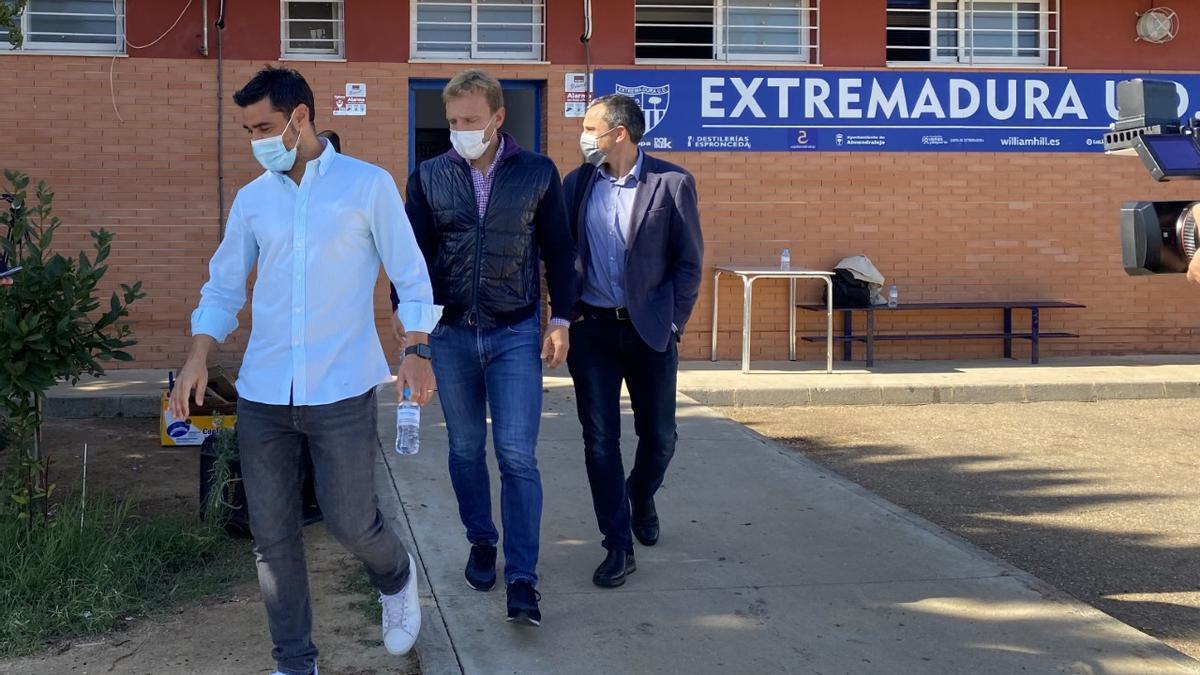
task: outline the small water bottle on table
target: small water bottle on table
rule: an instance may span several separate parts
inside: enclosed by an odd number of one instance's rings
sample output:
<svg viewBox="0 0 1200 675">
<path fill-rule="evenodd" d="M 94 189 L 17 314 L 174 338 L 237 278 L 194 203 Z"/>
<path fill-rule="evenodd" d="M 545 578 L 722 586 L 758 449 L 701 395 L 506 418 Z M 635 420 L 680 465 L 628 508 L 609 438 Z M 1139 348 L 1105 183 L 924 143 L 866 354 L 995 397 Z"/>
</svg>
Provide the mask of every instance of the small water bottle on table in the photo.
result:
<svg viewBox="0 0 1200 675">
<path fill-rule="evenodd" d="M 790 248 L 784 248 L 781 255 L 780 270 L 786 271 L 790 269 Z"/>
<path fill-rule="evenodd" d="M 896 308 L 898 305 L 898 290 L 896 284 L 892 283 L 889 288 L 888 297 L 888 302 L 887 304 L 889 308 Z"/>
<path fill-rule="evenodd" d="M 405 455 L 414 455 L 419 452 L 420 436 L 420 406 L 410 400 L 410 391 L 405 387 L 404 396 L 398 403 L 396 418 L 396 440 L 395 449 L 398 454 Z"/>
</svg>

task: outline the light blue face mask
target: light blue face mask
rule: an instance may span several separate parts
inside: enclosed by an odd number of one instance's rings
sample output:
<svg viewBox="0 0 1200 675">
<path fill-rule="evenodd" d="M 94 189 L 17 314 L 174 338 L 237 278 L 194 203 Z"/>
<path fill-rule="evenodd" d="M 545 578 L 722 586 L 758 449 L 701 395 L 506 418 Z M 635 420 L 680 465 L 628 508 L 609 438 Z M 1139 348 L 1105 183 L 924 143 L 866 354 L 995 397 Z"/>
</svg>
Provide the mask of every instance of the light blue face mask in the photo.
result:
<svg viewBox="0 0 1200 675">
<path fill-rule="evenodd" d="M 283 136 L 290 127 L 292 120 L 290 117 L 288 123 L 280 135 L 251 141 L 253 154 L 262 166 L 269 171 L 282 172 L 291 171 L 296 161 L 297 152 L 299 141 L 299 134 L 296 140 L 296 144 L 291 150 L 287 149 L 283 141 Z"/>
</svg>

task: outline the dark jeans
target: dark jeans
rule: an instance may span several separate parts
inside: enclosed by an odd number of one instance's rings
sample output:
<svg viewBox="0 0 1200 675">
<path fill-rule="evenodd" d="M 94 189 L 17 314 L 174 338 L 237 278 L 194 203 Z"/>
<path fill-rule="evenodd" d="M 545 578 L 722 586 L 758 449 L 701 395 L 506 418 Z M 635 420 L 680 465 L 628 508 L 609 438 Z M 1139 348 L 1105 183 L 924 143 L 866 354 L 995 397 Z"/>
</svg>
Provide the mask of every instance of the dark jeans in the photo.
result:
<svg viewBox="0 0 1200 675">
<path fill-rule="evenodd" d="M 374 469 L 381 448 L 377 430 L 377 398 L 374 390 L 360 396 L 331 404 L 316 406 L 267 405 L 240 399 L 237 423 L 241 467 L 255 547 L 259 582 L 274 645 L 273 655 L 281 672 L 288 674 L 307 674 L 313 670 L 318 651 L 311 639 L 312 616 L 302 534 L 302 438 L 307 438 L 313 466 L 316 493 L 328 531 L 364 564 L 374 586 L 384 594 L 395 594 L 403 588 L 410 574 L 407 551 L 396 534 L 388 527 L 378 509 L 375 494 Z"/>
<path fill-rule="evenodd" d="M 568 365 L 574 381 L 579 418 L 582 424 L 586 465 L 596 515 L 605 548 L 632 550 L 630 500 L 645 501 L 652 497 L 660 487 L 676 446 L 676 387 L 678 364 L 678 346 L 673 339 L 666 352 L 657 352 L 646 344 L 629 321 L 612 318 L 586 318 L 571 325 Z M 634 465 L 627 481 L 624 471 L 620 445 L 622 380 L 629 391 L 638 441 Z"/>
<path fill-rule="evenodd" d="M 543 492 L 536 456 L 543 397 L 540 351 L 541 331 L 537 315 L 511 326 L 490 329 L 440 324 L 430 336 L 439 398 L 447 425 L 449 445 L 449 473 L 469 542 L 495 546 L 500 539 L 492 517 L 491 487 L 486 457 L 487 414 L 490 407 L 493 439 L 501 480 L 501 514 L 504 531 L 505 583 L 524 579 L 536 584 Z"/>
</svg>

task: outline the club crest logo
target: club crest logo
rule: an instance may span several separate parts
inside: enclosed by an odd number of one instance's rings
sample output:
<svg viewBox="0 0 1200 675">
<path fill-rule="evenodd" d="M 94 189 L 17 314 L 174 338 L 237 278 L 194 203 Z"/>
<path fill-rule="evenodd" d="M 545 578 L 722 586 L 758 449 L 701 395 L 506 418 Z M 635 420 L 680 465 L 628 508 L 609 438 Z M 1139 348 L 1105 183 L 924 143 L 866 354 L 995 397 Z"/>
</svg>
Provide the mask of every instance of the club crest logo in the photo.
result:
<svg viewBox="0 0 1200 675">
<path fill-rule="evenodd" d="M 643 85 L 632 87 L 616 84 L 615 93 L 629 96 L 637 101 L 644 113 L 646 133 L 651 132 L 665 117 L 668 111 L 670 98 L 670 85 L 654 87 Z"/>
</svg>

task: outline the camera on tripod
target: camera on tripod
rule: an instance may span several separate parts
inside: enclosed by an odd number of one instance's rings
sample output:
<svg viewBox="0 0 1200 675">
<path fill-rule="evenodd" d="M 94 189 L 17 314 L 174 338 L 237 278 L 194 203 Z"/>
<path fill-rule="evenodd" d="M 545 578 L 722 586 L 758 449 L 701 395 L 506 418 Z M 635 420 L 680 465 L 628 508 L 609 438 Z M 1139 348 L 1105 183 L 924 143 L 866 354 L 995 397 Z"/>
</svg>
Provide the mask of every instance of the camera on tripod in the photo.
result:
<svg viewBox="0 0 1200 675">
<path fill-rule="evenodd" d="M 1137 155 L 1154 180 L 1200 179 L 1200 119 L 1180 119 L 1180 99 L 1175 83 L 1162 81 L 1136 79 L 1117 83 L 1118 120 L 1104 138 L 1105 154 Z M 1200 216 L 1200 201 L 1135 201 L 1124 203 L 1121 210 L 1121 241 L 1123 266 L 1128 275 L 1137 275 L 1185 272 L 1200 243 L 1197 221 Z"/>
</svg>

